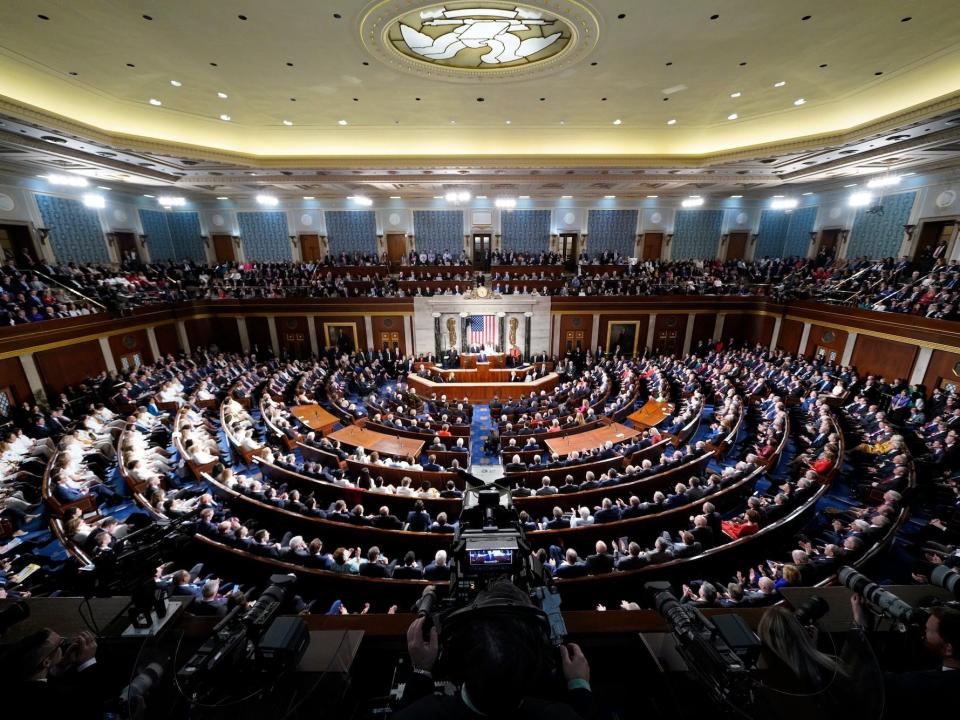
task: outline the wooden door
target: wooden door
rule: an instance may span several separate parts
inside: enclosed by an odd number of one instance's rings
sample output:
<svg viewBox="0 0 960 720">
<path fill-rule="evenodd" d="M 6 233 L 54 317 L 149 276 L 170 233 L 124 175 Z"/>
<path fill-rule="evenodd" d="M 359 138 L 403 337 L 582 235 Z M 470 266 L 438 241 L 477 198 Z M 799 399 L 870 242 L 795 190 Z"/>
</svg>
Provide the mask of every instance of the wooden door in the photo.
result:
<svg viewBox="0 0 960 720">
<path fill-rule="evenodd" d="M 578 255 L 578 233 L 565 233 L 558 236 L 560 247 L 560 253 L 563 257 L 565 268 L 570 272 L 576 271 Z"/>
<path fill-rule="evenodd" d="M 131 232 L 115 232 L 114 236 L 119 254 L 122 262 L 127 261 L 139 262 L 141 257 L 135 235 Z"/>
<path fill-rule="evenodd" d="M 948 247 L 953 235 L 955 220 L 948 221 L 923 222 L 911 259 L 916 262 L 920 262 L 930 265 L 933 261 L 932 254 L 940 243 Z M 949 255 L 949 246 L 946 251 L 941 253 L 945 257 Z"/>
<path fill-rule="evenodd" d="M 840 235 L 842 232 L 842 228 L 830 228 L 821 230 L 819 247 L 818 251 L 828 251 L 831 255 L 835 255 Z"/>
<path fill-rule="evenodd" d="M 128 372 L 140 368 L 143 363 L 142 356 L 137 352 L 122 354 L 119 358 L 118 369 L 124 372 Z"/>
<path fill-rule="evenodd" d="M 232 262 L 236 260 L 232 236 L 227 234 L 214 234 L 212 237 L 214 246 L 216 261 L 219 263 L 228 262 Z"/>
<path fill-rule="evenodd" d="M 407 243 L 406 234 L 402 233 L 387 233 L 386 238 L 388 260 L 391 272 L 397 271 L 403 259 L 407 252 Z"/>
<path fill-rule="evenodd" d="M 492 238 L 490 234 L 475 234 L 473 237 L 473 264 L 475 269 L 481 270 L 485 270 L 489 268 L 489 261 Z"/>
<path fill-rule="evenodd" d="M 315 234 L 301 234 L 299 237 L 301 245 L 302 262 L 318 262 L 322 259 L 320 253 L 320 244 L 319 235 Z"/>
<path fill-rule="evenodd" d="M 728 238 L 726 260 L 739 260 L 744 259 L 746 251 L 748 236 L 748 232 L 730 232 Z"/>
<path fill-rule="evenodd" d="M 564 344 L 564 351 L 568 353 L 577 350 L 581 350 L 585 349 L 585 335 L 583 330 L 570 330 L 565 333 Z"/>
<path fill-rule="evenodd" d="M 646 232 L 643 237 L 642 258 L 644 261 L 651 260 L 660 260 L 662 255 L 663 233 L 657 232 Z"/>
<path fill-rule="evenodd" d="M 37 260 L 39 256 L 36 250 L 30 230 L 26 225 L 8 224 L 0 226 L 0 249 L 3 255 L 3 263 L 12 260 L 20 267 L 31 265 Z"/>
</svg>

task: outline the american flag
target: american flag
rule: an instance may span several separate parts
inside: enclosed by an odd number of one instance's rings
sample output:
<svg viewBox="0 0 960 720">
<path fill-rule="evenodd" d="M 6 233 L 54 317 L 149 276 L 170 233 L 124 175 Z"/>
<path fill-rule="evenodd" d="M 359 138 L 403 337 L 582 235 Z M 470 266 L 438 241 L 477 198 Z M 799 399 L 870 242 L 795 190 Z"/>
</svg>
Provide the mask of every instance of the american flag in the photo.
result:
<svg viewBox="0 0 960 720">
<path fill-rule="evenodd" d="M 496 345 L 497 325 L 497 318 L 493 315 L 474 315 L 469 317 L 469 328 L 468 343 L 471 345 L 486 345 L 491 348 Z"/>
</svg>

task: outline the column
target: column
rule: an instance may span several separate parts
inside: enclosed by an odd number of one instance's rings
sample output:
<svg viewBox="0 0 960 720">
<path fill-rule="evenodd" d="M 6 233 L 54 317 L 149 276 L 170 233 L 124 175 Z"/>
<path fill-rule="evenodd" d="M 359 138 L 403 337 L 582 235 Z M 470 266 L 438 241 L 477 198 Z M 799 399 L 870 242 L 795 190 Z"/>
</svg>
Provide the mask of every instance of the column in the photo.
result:
<svg viewBox="0 0 960 720">
<path fill-rule="evenodd" d="M 849 332 L 847 338 L 841 358 L 840 365 L 849 365 L 852 355 L 858 333 L 854 332 Z"/>
<path fill-rule="evenodd" d="M 380 350 L 376 345 L 375 346 L 372 322 L 371 316 L 367 315 L 364 318 L 364 325 L 367 345 L 368 349 L 375 350 Z"/>
<path fill-rule="evenodd" d="M 713 341 L 721 341 L 722 339 L 723 329 L 725 317 L 725 313 L 718 313 L 716 317 L 713 333 Z"/>
<path fill-rule="evenodd" d="M 691 348 L 693 331 L 696 315 L 693 313 L 688 313 L 685 334 L 683 347 L 682 351 L 683 355 L 688 355 Z"/>
<path fill-rule="evenodd" d="M 561 316 L 558 314 L 553 317 L 553 337 L 552 352 L 559 357 L 561 350 L 562 343 L 561 334 Z"/>
<path fill-rule="evenodd" d="M 250 353 L 250 342 L 247 324 L 244 317 L 238 316 L 236 320 L 242 352 L 246 353 Z"/>
<path fill-rule="evenodd" d="M 156 337 L 154 328 L 149 326 L 146 330 L 147 334 L 148 342 L 155 359 L 161 358 L 161 355 Z"/>
<path fill-rule="evenodd" d="M 592 329 L 590 347 L 591 352 L 596 350 L 599 344 L 599 327 L 600 317 L 599 313 L 594 313 L 592 316 Z"/>
<path fill-rule="evenodd" d="M 524 313 L 525 323 L 524 352 L 524 359 L 529 361 L 531 354 L 530 350 L 531 346 L 532 320 L 533 313 L 529 311 Z"/>
<path fill-rule="evenodd" d="M 782 321 L 782 316 L 776 316 L 775 321 L 774 327 L 773 329 L 769 346 L 771 349 L 776 348 L 779 337 L 781 331 Z"/>
<path fill-rule="evenodd" d="M 276 324 L 276 319 L 273 315 L 268 318 L 268 327 L 271 344 L 275 357 L 280 357 L 280 349 Z"/>
<path fill-rule="evenodd" d="M 651 313 L 648 318 L 648 327 L 645 345 L 645 349 L 653 350 L 655 331 L 655 327 L 657 315 L 656 313 Z"/>
<path fill-rule="evenodd" d="M 932 356 L 933 348 L 925 347 L 920 347 L 919 352 L 917 357 L 910 377 L 909 384 L 922 384 Z"/>
<path fill-rule="evenodd" d="M 190 357 L 191 351 L 189 340 L 183 320 L 179 320 L 175 322 L 178 339 L 181 347 L 187 357 Z"/>
<path fill-rule="evenodd" d="M 317 336 L 315 317 L 308 317 L 308 333 L 311 351 L 315 356 L 320 357 L 320 349 Z"/>
<path fill-rule="evenodd" d="M 108 371 L 113 372 L 117 372 L 117 367 L 107 338 L 101 337 L 99 339 L 99 343 L 105 362 Z"/>
<path fill-rule="evenodd" d="M 811 328 L 811 323 L 803 323 L 803 327 L 798 349 L 798 355 L 803 355 L 805 352 Z"/>
<path fill-rule="evenodd" d="M 32 352 L 19 356 L 20 361 L 29 386 L 37 402 L 45 401 L 46 397 L 42 381 L 35 363 Z"/>
<path fill-rule="evenodd" d="M 434 339 L 435 343 L 434 350 L 438 363 L 441 356 L 441 350 L 442 346 L 441 339 L 441 314 L 435 311 L 432 315 L 434 323 Z"/>
<path fill-rule="evenodd" d="M 415 355 L 412 338 L 414 337 L 412 330 L 412 316 L 406 314 L 403 318 L 403 334 L 405 354 L 410 355 Z"/>
</svg>

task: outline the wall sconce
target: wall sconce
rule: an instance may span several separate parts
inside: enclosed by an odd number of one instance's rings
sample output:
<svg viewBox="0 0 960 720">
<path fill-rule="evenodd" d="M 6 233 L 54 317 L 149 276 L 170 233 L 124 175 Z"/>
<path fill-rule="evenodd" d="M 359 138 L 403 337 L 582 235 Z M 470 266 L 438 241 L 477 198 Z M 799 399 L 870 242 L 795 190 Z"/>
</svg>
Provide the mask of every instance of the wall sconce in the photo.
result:
<svg viewBox="0 0 960 720">
<path fill-rule="evenodd" d="M 905 234 L 905 239 L 908 244 L 912 242 L 914 230 L 916 229 L 917 225 L 913 224 L 904 224 L 903 227 Z"/>
<path fill-rule="evenodd" d="M 810 241 L 811 245 L 815 244 L 817 239 L 818 233 L 817 231 L 810 231 L 809 233 Z"/>
<path fill-rule="evenodd" d="M 38 234 L 39 239 L 42 244 L 45 244 L 49 236 L 50 232 L 49 228 L 38 227 L 36 230 Z"/>
<path fill-rule="evenodd" d="M 200 237 L 204 244 L 205 249 L 210 247 L 209 236 L 207 235 L 201 235 Z"/>
<path fill-rule="evenodd" d="M 674 235 L 673 233 L 668 233 L 669 234 L 666 234 L 665 244 L 668 248 L 671 245 Z"/>
<path fill-rule="evenodd" d="M 236 247 L 239 248 L 241 243 L 241 240 L 239 235 L 231 235 L 231 237 Z"/>
<path fill-rule="evenodd" d="M 148 235 L 146 234 L 139 234 L 138 237 L 140 241 L 141 247 L 146 248 L 147 244 Z"/>
<path fill-rule="evenodd" d="M 298 237 L 295 235 L 291 235 L 289 236 L 288 236 L 293 246 L 296 247 L 297 245 Z"/>
<path fill-rule="evenodd" d="M 117 241 L 115 233 L 108 233 L 105 235 L 108 245 L 109 245 L 115 248 L 117 245 Z"/>
<path fill-rule="evenodd" d="M 849 230 L 841 230 L 839 236 L 839 241 L 842 246 L 847 241 L 849 234 Z"/>
<path fill-rule="evenodd" d="M 720 238 L 720 244 L 721 246 L 725 245 L 729 237 L 729 234 L 722 234 Z"/>
<path fill-rule="evenodd" d="M 751 235 L 751 245 L 755 245 L 759 237 L 759 233 L 755 233 Z"/>
</svg>

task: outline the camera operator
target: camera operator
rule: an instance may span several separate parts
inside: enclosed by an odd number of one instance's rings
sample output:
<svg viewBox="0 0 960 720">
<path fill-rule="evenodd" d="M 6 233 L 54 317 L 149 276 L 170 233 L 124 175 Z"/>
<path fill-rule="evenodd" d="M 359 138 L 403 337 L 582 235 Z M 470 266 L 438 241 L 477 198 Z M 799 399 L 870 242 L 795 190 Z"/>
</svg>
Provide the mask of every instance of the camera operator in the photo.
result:
<svg viewBox="0 0 960 720">
<path fill-rule="evenodd" d="M 13 717 L 68 717 L 83 720 L 87 718 L 101 718 L 103 714 L 103 701 L 107 696 L 105 679 L 101 673 L 96 660 L 97 644 L 93 635 L 85 630 L 73 638 L 63 637 L 53 630 L 47 628 L 31 634 L 5 648 L 0 662 L 5 682 L 9 682 L 4 709 Z"/>
<path fill-rule="evenodd" d="M 464 676 L 458 695 L 433 695 L 433 670 L 441 650 L 436 628 L 431 628 L 428 641 L 423 638 L 424 618 L 417 618 L 407 630 L 407 643 L 413 671 L 406 685 L 396 717 L 400 720 L 404 718 L 458 720 L 484 717 L 563 720 L 594 717 L 593 698 L 589 683 L 590 671 L 586 658 L 576 643 L 559 646 L 560 663 L 566 686 L 566 696 L 563 701 L 536 697 L 538 692 L 550 693 L 551 647 L 538 627 L 524 618 L 500 613 L 472 618 L 457 642 L 460 651 L 451 662 L 448 647 L 443 648 L 445 663 L 457 665 L 451 670 Z M 477 595 L 475 606 L 481 608 L 486 604 L 533 605 L 528 595 L 505 578 L 491 583 Z"/>
<path fill-rule="evenodd" d="M 939 661 L 935 668 L 886 675 L 885 680 L 887 709 L 885 715 L 891 718 L 903 713 L 934 712 L 950 706 L 951 696 L 955 696 L 960 683 L 960 612 L 951 608 L 934 607 L 929 612 L 924 628 L 924 645 L 929 655 Z M 859 595 L 855 593 L 851 597 L 851 605 L 855 624 L 865 626 L 866 619 L 863 604 Z"/>
</svg>

